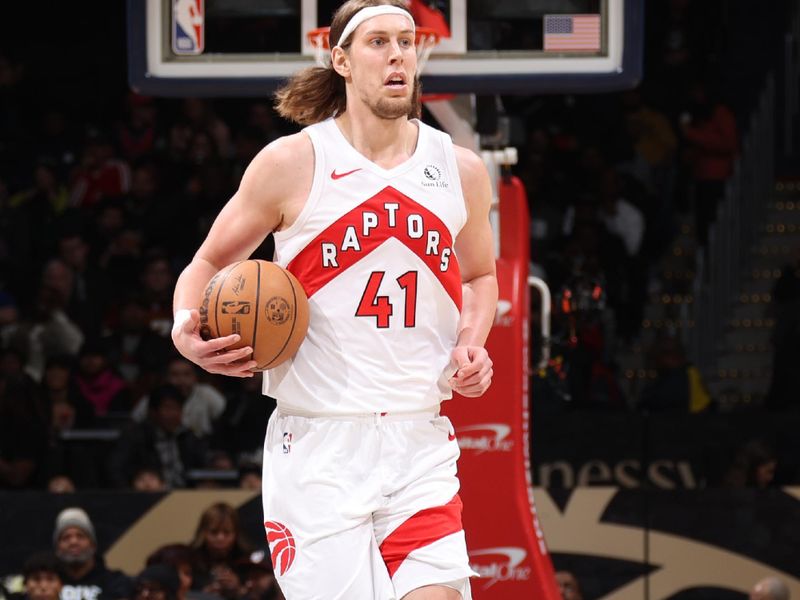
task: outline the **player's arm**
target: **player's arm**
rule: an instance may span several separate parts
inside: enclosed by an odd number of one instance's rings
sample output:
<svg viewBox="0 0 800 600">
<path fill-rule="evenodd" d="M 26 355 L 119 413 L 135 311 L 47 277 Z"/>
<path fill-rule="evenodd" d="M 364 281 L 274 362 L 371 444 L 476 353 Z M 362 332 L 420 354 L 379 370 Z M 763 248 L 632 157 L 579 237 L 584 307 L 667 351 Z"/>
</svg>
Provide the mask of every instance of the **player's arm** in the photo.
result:
<svg viewBox="0 0 800 600">
<path fill-rule="evenodd" d="M 239 340 L 238 334 L 205 341 L 198 334 L 199 314 L 198 309 L 202 293 L 210 280 L 221 268 L 236 261 L 247 259 L 269 233 L 278 229 L 283 222 L 286 199 L 302 190 L 306 182 L 309 189 L 313 173 L 313 149 L 309 138 L 302 133 L 276 140 L 261 151 L 252 161 L 244 173 L 238 189 L 217 216 L 207 236 L 190 263 L 181 273 L 176 284 L 173 301 L 175 322 L 172 333 L 173 342 L 180 353 L 209 372 L 242 377 L 251 376 L 256 363 L 245 358 L 253 351 L 249 346 L 232 351 L 225 348 Z"/>
<path fill-rule="evenodd" d="M 474 397 L 482 395 L 491 383 L 492 363 L 484 346 L 494 319 L 498 295 L 494 249 L 489 213 L 492 199 L 492 190 L 488 172 L 482 160 L 470 150 L 456 147 L 456 155 L 467 211 L 467 222 L 456 238 L 455 246 L 462 277 L 463 301 L 457 341 L 452 357 L 457 370 L 450 382 L 453 390 L 465 396 Z"/>
</svg>

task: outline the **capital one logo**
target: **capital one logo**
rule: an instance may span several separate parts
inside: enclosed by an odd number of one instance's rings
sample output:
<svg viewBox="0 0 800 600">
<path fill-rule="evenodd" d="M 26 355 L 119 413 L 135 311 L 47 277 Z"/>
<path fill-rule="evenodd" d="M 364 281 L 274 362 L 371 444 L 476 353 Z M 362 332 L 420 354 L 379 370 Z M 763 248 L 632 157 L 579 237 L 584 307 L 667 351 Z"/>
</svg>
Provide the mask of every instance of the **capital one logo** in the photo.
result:
<svg viewBox="0 0 800 600">
<path fill-rule="evenodd" d="M 511 426 L 500 423 L 490 423 L 486 424 L 480 424 L 458 428 L 458 441 L 460 449 L 475 451 L 476 454 L 481 454 L 485 452 L 510 452 L 514 443 L 512 439 L 507 439 L 511 431 Z"/>
<path fill-rule="evenodd" d="M 528 553 L 525 549 L 518 547 L 495 547 L 470 551 L 470 567 L 482 577 L 477 583 L 481 585 L 484 590 L 489 588 L 499 582 L 526 581 L 530 579 L 532 568 L 522 565 Z"/>
<path fill-rule="evenodd" d="M 498 299 L 494 321 L 494 326 L 508 327 L 512 325 L 514 318 L 510 313 L 513 304 L 508 300 L 502 299 Z"/>
</svg>

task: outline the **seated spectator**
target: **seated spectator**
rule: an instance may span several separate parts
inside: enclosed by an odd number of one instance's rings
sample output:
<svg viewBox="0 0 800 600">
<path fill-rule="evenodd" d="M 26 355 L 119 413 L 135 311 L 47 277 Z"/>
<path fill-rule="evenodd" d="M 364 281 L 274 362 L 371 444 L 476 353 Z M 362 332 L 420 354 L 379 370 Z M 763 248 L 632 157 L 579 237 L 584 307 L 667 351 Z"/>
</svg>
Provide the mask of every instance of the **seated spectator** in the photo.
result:
<svg viewBox="0 0 800 600">
<path fill-rule="evenodd" d="M 159 252 L 153 252 L 146 260 L 140 276 L 142 295 L 148 313 L 147 318 L 149 329 L 169 340 L 172 324 L 172 297 L 175 281 L 175 274 L 167 257 Z"/>
<path fill-rule="evenodd" d="M 53 540 L 56 554 L 63 564 L 65 570 L 64 587 L 61 594 L 64 599 L 81 599 L 114 600 L 131 598 L 132 582 L 130 578 L 120 571 L 107 569 L 102 556 L 97 551 L 97 542 L 94 527 L 87 513 L 81 508 L 71 507 L 61 511 L 57 517 L 53 536 Z"/>
<path fill-rule="evenodd" d="M 22 569 L 25 589 L 24 600 L 58 600 L 64 584 L 65 574 L 63 565 L 52 552 L 43 552 L 32 555 L 26 560 Z"/>
<path fill-rule="evenodd" d="M 574 574 L 569 571 L 562 570 L 555 573 L 555 577 L 563 600 L 583 600 L 582 592 L 579 584 Z"/>
<path fill-rule="evenodd" d="M 261 465 L 253 464 L 245 464 L 239 467 L 239 489 L 250 490 L 260 492 L 262 489 L 262 470 Z"/>
<path fill-rule="evenodd" d="M 72 376 L 74 362 L 69 356 L 54 356 L 47 362 L 39 389 L 45 407 L 50 409 L 51 425 L 59 430 L 90 427 L 94 421 L 94 409 L 78 391 Z"/>
<path fill-rule="evenodd" d="M 240 596 L 241 600 L 284 600 L 278 585 L 269 553 L 262 551 L 255 551 L 247 558 L 239 561 L 237 571 L 242 584 Z"/>
<path fill-rule="evenodd" d="M 155 467 L 142 467 L 134 474 L 131 487 L 136 491 L 147 492 L 162 492 L 167 490 L 163 477 L 159 468 Z"/>
<path fill-rule="evenodd" d="M 37 382 L 41 381 L 46 363 L 52 356 L 76 356 L 84 340 L 84 334 L 78 325 L 67 315 L 64 294 L 60 288 L 47 281 L 50 276 L 58 276 L 57 272 L 69 277 L 68 269 L 58 260 L 48 263 L 42 283 L 39 287 L 28 315 L 8 326 L 5 332 L 8 345 L 19 349 L 24 356 L 26 373 Z"/>
<path fill-rule="evenodd" d="M 64 358 L 56 357 L 49 362 L 40 388 L 45 407 L 49 411 L 48 443 L 42 466 L 41 478 L 50 490 L 73 491 L 76 486 L 86 489 L 99 488 L 103 482 L 98 466 L 97 450 L 93 445 L 68 439 L 68 434 L 77 429 L 93 428 L 95 421 L 93 408 L 89 403 L 77 390 L 75 382 L 71 379 L 71 360 Z M 69 481 L 72 489 L 64 485 L 64 480 Z"/>
<path fill-rule="evenodd" d="M 262 452 L 268 419 L 275 408 L 275 400 L 261 393 L 261 377 L 243 378 L 227 395 L 227 400 L 224 412 L 214 424 L 213 447 L 225 449 L 239 461 L 243 455 L 250 455 L 257 452 Z"/>
<path fill-rule="evenodd" d="M 58 494 L 75 493 L 76 487 L 73 481 L 68 477 L 64 475 L 56 475 L 48 480 L 46 488 L 49 493 Z"/>
<path fill-rule="evenodd" d="M 46 442 L 46 426 L 42 408 L 38 402 L 33 383 L 21 376 L 11 377 L 0 377 L 0 489 L 21 489 L 34 485 L 38 467 L 41 462 Z"/>
<path fill-rule="evenodd" d="M 189 430 L 182 425 L 182 409 L 185 397 L 175 386 L 164 385 L 153 391 L 149 399 L 151 410 L 150 416 L 144 423 L 134 423 L 124 430 L 111 454 L 108 464 L 109 479 L 116 487 L 125 488 L 130 486 L 134 476 L 140 469 L 157 465 L 168 488 L 182 488 L 187 486 L 186 472 L 191 469 L 202 468 L 205 464 L 206 448 L 202 441 Z"/>
<path fill-rule="evenodd" d="M 94 207 L 104 200 L 119 197 L 128 192 L 131 180 L 130 167 L 126 162 L 116 158 L 114 149 L 109 138 L 98 130 L 90 130 L 87 135 L 81 157 L 80 164 L 73 177 L 70 194 L 70 204 L 75 207 L 88 208 Z"/>
<path fill-rule="evenodd" d="M 101 333 L 102 317 L 107 301 L 108 289 L 95 262 L 91 260 L 89 239 L 85 231 L 84 221 L 85 217 L 81 214 L 65 224 L 58 240 L 58 258 L 71 270 L 72 284 L 67 297 L 66 312 L 88 337 L 98 337 Z"/>
<path fill-rule="evenodd" d="M 132 600 L 178 600 L 178 592 L 180 587 L 180 583 L 178 573 L 174 567 L 164 564 L 147 565 L 140 574 L 135 578 Z"/>
<path fill-rule="evenodd" d="M 771 381 L 765 404 L 767 408 L 773 410 L 796 409 L 800 406 L 800 400 L 797 393 L 797 369 L 800 359 L 800 248 L 795 248 L 791 262 L 783 266 L 780 276 L 771 290 L 772 303 L 769 308 L 770 316 L 775 317 L 775 326 L 772 331 L 773 356 Z"/>
<path fill-rule="evenodd" d="M 169 544 L 161 547 L 147 557 L 146 563 L 148 567 L 155 565 L 166 565 L 176 570 L 179 580 L 179 585 L 176 595 L 176 600 L 219 600 L 219 596 L 192 590 L 193 576 L 192 572 L 193 552 L 189 546 L 184 544 Z"/>
<path fill-rule="evenodd" d="M 107 350 L 103 343 L 98 340 L 89 340 L 81 347 L 75 379 L 79 396 L 93 407 L 95 417 L 102 417 L 120 415 L 128 415 L 130 410 L 130 399 L 129 390 L 124 380 L 109 366 L 107 358 Z"/>
<path fill-rule="evenodd" d="M 688 167 L 694 186 L 695 214 L 695 231 L 698 244 L 705 247 L 708 241 L 709 229 L 716 219 L 717 207 L 724 194 L 726 180 L 733 174 L 734 163 L 739 151 L 739 145 L 737 125 L 734 113 L 715 93 L 707 82 L 698 78 L 690 86 L 686 111 L 682 116 L 680 125 L 684 140 L 684 161 Z"/>
<path fill-rule="evenodd" d="M 230 599 L 237 598 L 241 584 L 236 568 L 239 561 L 248 557 L 253 550 L 252 545 L 245 539 L 240 526 L 239 516 L 235 509 L 226 503 L 217 503 L 205 510 L 201 516 L 191 546 L 194 551 L 193 578 L 193 587 L 211 593 Z"/>
<path fill-rule="evenodd" d="M 773 448 L 763 440 L 753 439 L 746 443 L 737 453 L 725 479 L 728 486 L 735 488 L 751 488 L 764 489 L 773 485 L 778 463 L 778 458 Z"/>
<path fill-rule="evenodd" d="M 757 582 L 752 589 L 749 596 L 749 600 L 790 600 L 790 593 L 788 588 L 784 581 L 776 577 L 766 577 Z"/>
<path fill-rule="evenodd" d="M 186 399 L 183 408 L 183 425 L 199 437 L 210 435 L 214 428 L 214 424 L 226 408 L 226 398 L 213 386 L 198 381 L 197 367 L 193 363 L 182 357 L 178 356 L 170 360 L 167 369 L 167 382 L 179 389 Z M 132 417 L 137 421 L 142 421 L 146 418 L 148 410 L 148 399 L 145 397 L 140 400 L 132 412 Z M 266 418 L 263 425 L 266 426 Z M 263 434 L 261 440 L 263 446 Z"/>
<path fill-rule="evenodd" d="M 149 328 L 147 320 L 147 308 L 143 300 L 134 294 L 124 299 L 119 307 L 118 319 L 114 331 L 103 339 L 104 345 L 108 350 L 108 359 L 115 369 L 134 390 L 151 389 L 156 378 L 156 373 L 166 361 L 172 349 L 170 341 L 157 334 Z"/>
<path fill-rule="evenodd" d="M 698 369 L 689 362 L 680 340 L 672 336 L 662 336 L 655 341 L 650 349 L 648 360 L 657 373 L 657 378 L 647 383 L 642 391 L 638 404 L 639 409 L 654 413 L 696 414 L 708 411 L 714 406 Z"/>
</svg>

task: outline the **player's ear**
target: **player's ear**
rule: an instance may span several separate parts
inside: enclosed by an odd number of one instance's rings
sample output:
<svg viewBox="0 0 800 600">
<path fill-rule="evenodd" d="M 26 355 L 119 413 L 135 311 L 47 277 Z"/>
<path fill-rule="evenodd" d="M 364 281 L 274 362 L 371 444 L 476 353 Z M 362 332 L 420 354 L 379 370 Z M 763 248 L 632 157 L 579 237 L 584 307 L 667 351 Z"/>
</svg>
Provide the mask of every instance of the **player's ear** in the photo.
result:
<svg viewBox="0 0 800 600">
<path fill-rule="evenodd" d="M 345 50 L 339 46 L 335 46 L 332 50 L 331 55 L 331 60 L 332 68 L 340 75 L 345 78 L 351 77 L 349 58 Z"/>
</svg>

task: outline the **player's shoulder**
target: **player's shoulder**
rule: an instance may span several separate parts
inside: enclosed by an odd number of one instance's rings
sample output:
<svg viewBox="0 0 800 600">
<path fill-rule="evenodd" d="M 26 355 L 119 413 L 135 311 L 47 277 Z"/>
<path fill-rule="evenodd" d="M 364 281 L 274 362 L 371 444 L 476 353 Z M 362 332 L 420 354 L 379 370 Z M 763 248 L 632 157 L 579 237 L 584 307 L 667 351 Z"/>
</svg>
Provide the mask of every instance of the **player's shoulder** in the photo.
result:
<svg viewBox="0 0 800 600">
<path fill-rule="evenodd" d="M 467 148 L 453 144 L 453 148 L 462 184 L 462 188 L 466 191 L 472 189 L 480 189 L 476 186 L 481 186 L 487 181 L 489 177 L 487 169 L 481 157 L 471 150 Z"/>
<path fill-rule="evenodd" d="M 307 135 L 301 132 L 279 138 L 264 147 L 251 161 L 242 179 L 240 190 L 251 192 L 257 197 L 269 202 L 273 198 L 282 202 L 290 190 L 302 187 L 304 182 L 311 181 L 313 176 L 314 162 L 313 147 Z"/>
<path fill-rule="evenodd" d="M 261 150 L 252 161 L 256 166 L 265 168 L 295 166 L 307 160 L 313 160 L 313 146 L 308 134 L 301 132 L 280 137 L 270 143 Z"/>
</svg>

